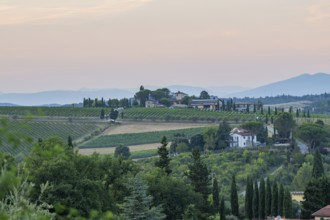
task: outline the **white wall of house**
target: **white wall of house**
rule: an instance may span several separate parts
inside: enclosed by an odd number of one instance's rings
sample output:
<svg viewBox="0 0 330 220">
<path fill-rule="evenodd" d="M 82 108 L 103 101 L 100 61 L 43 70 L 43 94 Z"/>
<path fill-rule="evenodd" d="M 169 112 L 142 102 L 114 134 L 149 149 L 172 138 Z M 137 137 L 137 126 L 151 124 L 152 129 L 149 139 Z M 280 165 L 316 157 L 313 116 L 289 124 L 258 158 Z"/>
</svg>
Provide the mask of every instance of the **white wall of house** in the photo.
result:
<svg viewBox="0 0 330 220">
<path fill-rule="evenodd" d="M 241 135 L 236 133 L 233 133 L 232 135 L 231 133 L 232 141 L 231 147 L 240 147 L 242 148 L 247 147 L 251 147 L 252 145 L 252 141 L 254 142 L 254 146 L 257 142 L 256 137 L 256 135 L 252 136 Z"/>
</svg>

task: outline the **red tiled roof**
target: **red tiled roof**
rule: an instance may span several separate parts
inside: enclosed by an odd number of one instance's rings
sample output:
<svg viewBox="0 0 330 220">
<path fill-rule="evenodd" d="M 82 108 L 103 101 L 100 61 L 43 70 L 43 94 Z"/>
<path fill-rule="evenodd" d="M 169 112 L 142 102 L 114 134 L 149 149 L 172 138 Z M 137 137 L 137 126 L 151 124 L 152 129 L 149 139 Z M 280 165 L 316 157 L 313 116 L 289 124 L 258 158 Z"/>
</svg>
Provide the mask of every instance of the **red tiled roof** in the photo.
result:
<svg viewBox="0 0 330 220">
<path fill-rule="evenodd" d="M 312 214 L 312 216 L 321 217 L 330 217 L 330 205 L 329 205 L 325 207 Z"/>
</svg>

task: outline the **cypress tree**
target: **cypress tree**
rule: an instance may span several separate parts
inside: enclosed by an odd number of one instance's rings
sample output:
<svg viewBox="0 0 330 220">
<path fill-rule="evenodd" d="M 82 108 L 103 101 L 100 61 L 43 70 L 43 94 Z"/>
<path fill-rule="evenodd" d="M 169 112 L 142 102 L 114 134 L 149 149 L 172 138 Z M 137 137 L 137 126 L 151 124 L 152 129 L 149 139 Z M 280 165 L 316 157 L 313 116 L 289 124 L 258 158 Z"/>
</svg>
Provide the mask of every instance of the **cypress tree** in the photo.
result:
<svg viewBox="0 0 330 220">
<path fill-rule="evenodd" d="M 278 111 L 276 106 L 275 108 L 275 110 L 274 114 L 277 115 Z"/>
<path fill-rule="evenodd" d="M 284 191 L 283 184 L 280 184 L 279 192 L 278 197 L 278 215 L 283 215 L 283 211 L 284 199 Z"/>
<path fill-rule="evenodd" d="M 299 110 L 297 108 L 296 112 L 296 116 L 298 119 L 299 115 Z"/>
<path fill-rule="evenodd" d="M 294 217 L 292 215 L 292 198 L 291 194 L 289 190 L 285 190 L 284 194 L 283 209 L 283 216 L 285 216 L 285 218 L 290 218 Z"/>
<path fill-rule="evenodd" d="M 219 208 L 219 190 L 218 183 L 216 177 L 213 180 L 212 196 L 213 198 L 213 207 L 216 212 Z"/>
<path fill-rule="evenodd" d="M 267 114 L 270 115 L 271 115 L 271 111 L 270 106 L 268 106 L 268 110 Z"/>
<path fill-rule="evenodd" d="M 211 190 L 210 189 L 210 177 L 209 179 L 210 172 L 206 165 L 201 158 L 199 150 L 195 148 L 192 152 L 192 156 L 191 156 L 193 160 L 191 164 L 188 165 L 189 171 L 188 177 L 190 180 L 195 192 L 200 193 L 202 197 L 203 201 L 201 201 L 201 206 L 202 204 L 201 210 L 205 213 L 209 213 L 210 209 L 210 206 L 208 201 L 208 197 Z"/>
<path fill-rule="evenodd" d="M 159 159 L 160 160 L 156 161 L 155 165 L 160 168 L 164 170 L 168 176 L 172 171 L 169 166 L 170 163 L 169 152 L 166 147 L 168 143 L 167 140 L 168 139 L 164 136 L 161 141 L 162 146 L 158 148 L 158 151 Z"/>
<path fill-rule="evenodd" d="M 225 205 L 224 198 L 222 197 L 220 205 L 220 220 L 224 220 L 226 219 L 225 215 L 226 217 L 225 210 Z"/>
<path fill-rule="evenodd" d="M 239 208 L 238 199 L 237 188 L 236 184 L 235 175 L 232 176 L 231 193 L 231 211 L 232 215 L 233 215 L 239 218 Z"/>
<path fill-rule="evenodd" d="M 267 178 L 266 184 L 266 188 L 265 203 L 265 212 L 266 216 L 272 215 L 271 214 L 271 203 L 272 199 L 271 184 L 269 178 Z"/>
<path fill-rule="evenodd" d="M 245 202 L 245 217 L 251 220 L 253 217 L 253 186 L 253 182 L 251 178 L 249 177 L 247 177 L 246 189 Z"/>
<path fill-rule="evenodd" d="M 278 214 L 278 202 L 279 204 L 278 199 L 278 186 L 276 182 L 273 183 L 272 192 L 272 197 L 271 208 L 271 212 L 272 216 L 277 216 Z"/>
<path fill-rule="evenodd" d="M 265 199 L 266 195 L 265 194 L 265 182 L 263 178 L 262 178 L 260 182 L 259 193 L 259 215 L 261 219 L 265 219 L 266 215 L 265 210 L 266 206 Z"/>
<path fill-rule="evenodd" d="M 312 175 L 314 178 L 318 178 L 323 176 L 324 174 L 324 169 L 322 161 L 322 158 L 320 153 L 317 149 L 314 155 L 313 166 Z"/>
<path fill-rule="evenodd" d="M 260 218 L 259 217 L 259 195 L 258 184 L 256 180 L 254 186 L 253 202 L 253 217 L 256 219 Z"/>
<path fill-rule="evenodd" d="M 68 146 L 72 148 L 74 147 L 73 144 L 72 138 L 70 135 L 68 138 Z"/>
</svg>

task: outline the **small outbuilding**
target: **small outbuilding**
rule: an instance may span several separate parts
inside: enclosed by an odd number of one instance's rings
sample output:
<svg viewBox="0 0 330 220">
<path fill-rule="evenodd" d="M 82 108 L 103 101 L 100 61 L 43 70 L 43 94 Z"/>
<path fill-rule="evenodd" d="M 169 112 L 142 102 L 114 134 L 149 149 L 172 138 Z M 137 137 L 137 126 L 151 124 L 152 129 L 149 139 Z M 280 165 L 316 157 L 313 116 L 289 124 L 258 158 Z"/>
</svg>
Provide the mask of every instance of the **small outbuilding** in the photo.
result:
<svg viewBox="0 0 330 220">
<path fill-rule="evenodd" d="M 323 217 L 324 220 L 330 220 L 330 205 L 327 205 L 327 206 L 323 208 L 312 214 L 312 216 L 316 219 L 314 220 L 319 220 Z"/>
</svg>

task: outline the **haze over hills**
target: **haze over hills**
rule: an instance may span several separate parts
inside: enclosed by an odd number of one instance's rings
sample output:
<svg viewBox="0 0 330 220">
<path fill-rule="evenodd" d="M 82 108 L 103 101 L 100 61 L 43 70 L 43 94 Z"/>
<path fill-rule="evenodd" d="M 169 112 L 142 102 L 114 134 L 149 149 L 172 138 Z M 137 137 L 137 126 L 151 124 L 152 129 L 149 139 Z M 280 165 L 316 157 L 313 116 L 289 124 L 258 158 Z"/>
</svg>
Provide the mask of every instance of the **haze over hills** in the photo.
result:
<svg viewBox="0 0 330 220">
<path fill-rule="evenodd" d="M 106 99 L 111 98 L 119 98 L 117 99 L 133 97 L 138 90 L 138 86 L 137 88 L 127 89 L 84 89 L 76 91 L 48 91 L 33 93 L 0 93 L 0 106 L 5 106 L 22 105 L 26 106 L 45 105 L 53 106 L 69 104 L 82 102 L 83 98 L 102 98 L 102 97 Z M 239 86 L 233 87 L 228 86 L 226 87 L 213 87 L 207 88 L 191 86 L 177 85 L 171 86 L 162 86 L 168 88 L 173 92 L 181 91 L 186 93 L 190 95 L 194 95 L 198 96 L 202 90 L 206 90 L 213 95 L 221 94 L 222 96 L 227 95 L 233 92 L 239 92 L 244 90 L 247 88 L 237 87 Z M 162 87 L 158 86 L 145 86 L 146 89 L 154 90 Z"/>
<path fill-rule="evenodd" d="M 318 73 L 314 74 L 303 74 L 299 76 L 252 89 L 248 89 L 236 86 L 212 87 L 203 87 L 179 85 L 163 86 L 170 89 L 172 92 L 181 91 L 190 95 L 194 95 L 198 96 L 202 90 L 207 90 L 209 94 L 216 95 L 220 97 L 260 97 L 281 95 L 283 94 L 288 95 L 301 96 L 309 94 L 320 94 L 326 92 L 330 92 L 330 74 L 322 73 Z M 38 105 L 52 105 L 52 106 L 76 103 L 82 102 L 83 98 L 99 98 L 104 97 L 105 99 L 112 98 L 122 98 L 133 97 L 138 88 L 126 89 L 84 89 L 76 91 L 49 91 L 33 93 L 0 93 L 0 106 L 21 105 L 31 106 Z M 144 88 L 153 90 L 162 87 L 156 86 L 146 86 Z"/>
<path fill-rule="evenodd" d="M 326 92 L 330 92 L 330 74 L 322 73 L 317 73 L 313 74 L 303 74 L 295 77 L 265 85 L 260 87 L 236 93 L 233 93 L 229 96 L 241 98 L 246 97 L 254 97 L 256 98 L 261 97 L 283 95 L 283 94 L 287 95 L 300 96 L 312 94 L 321 94 Z"/>
</svg>

